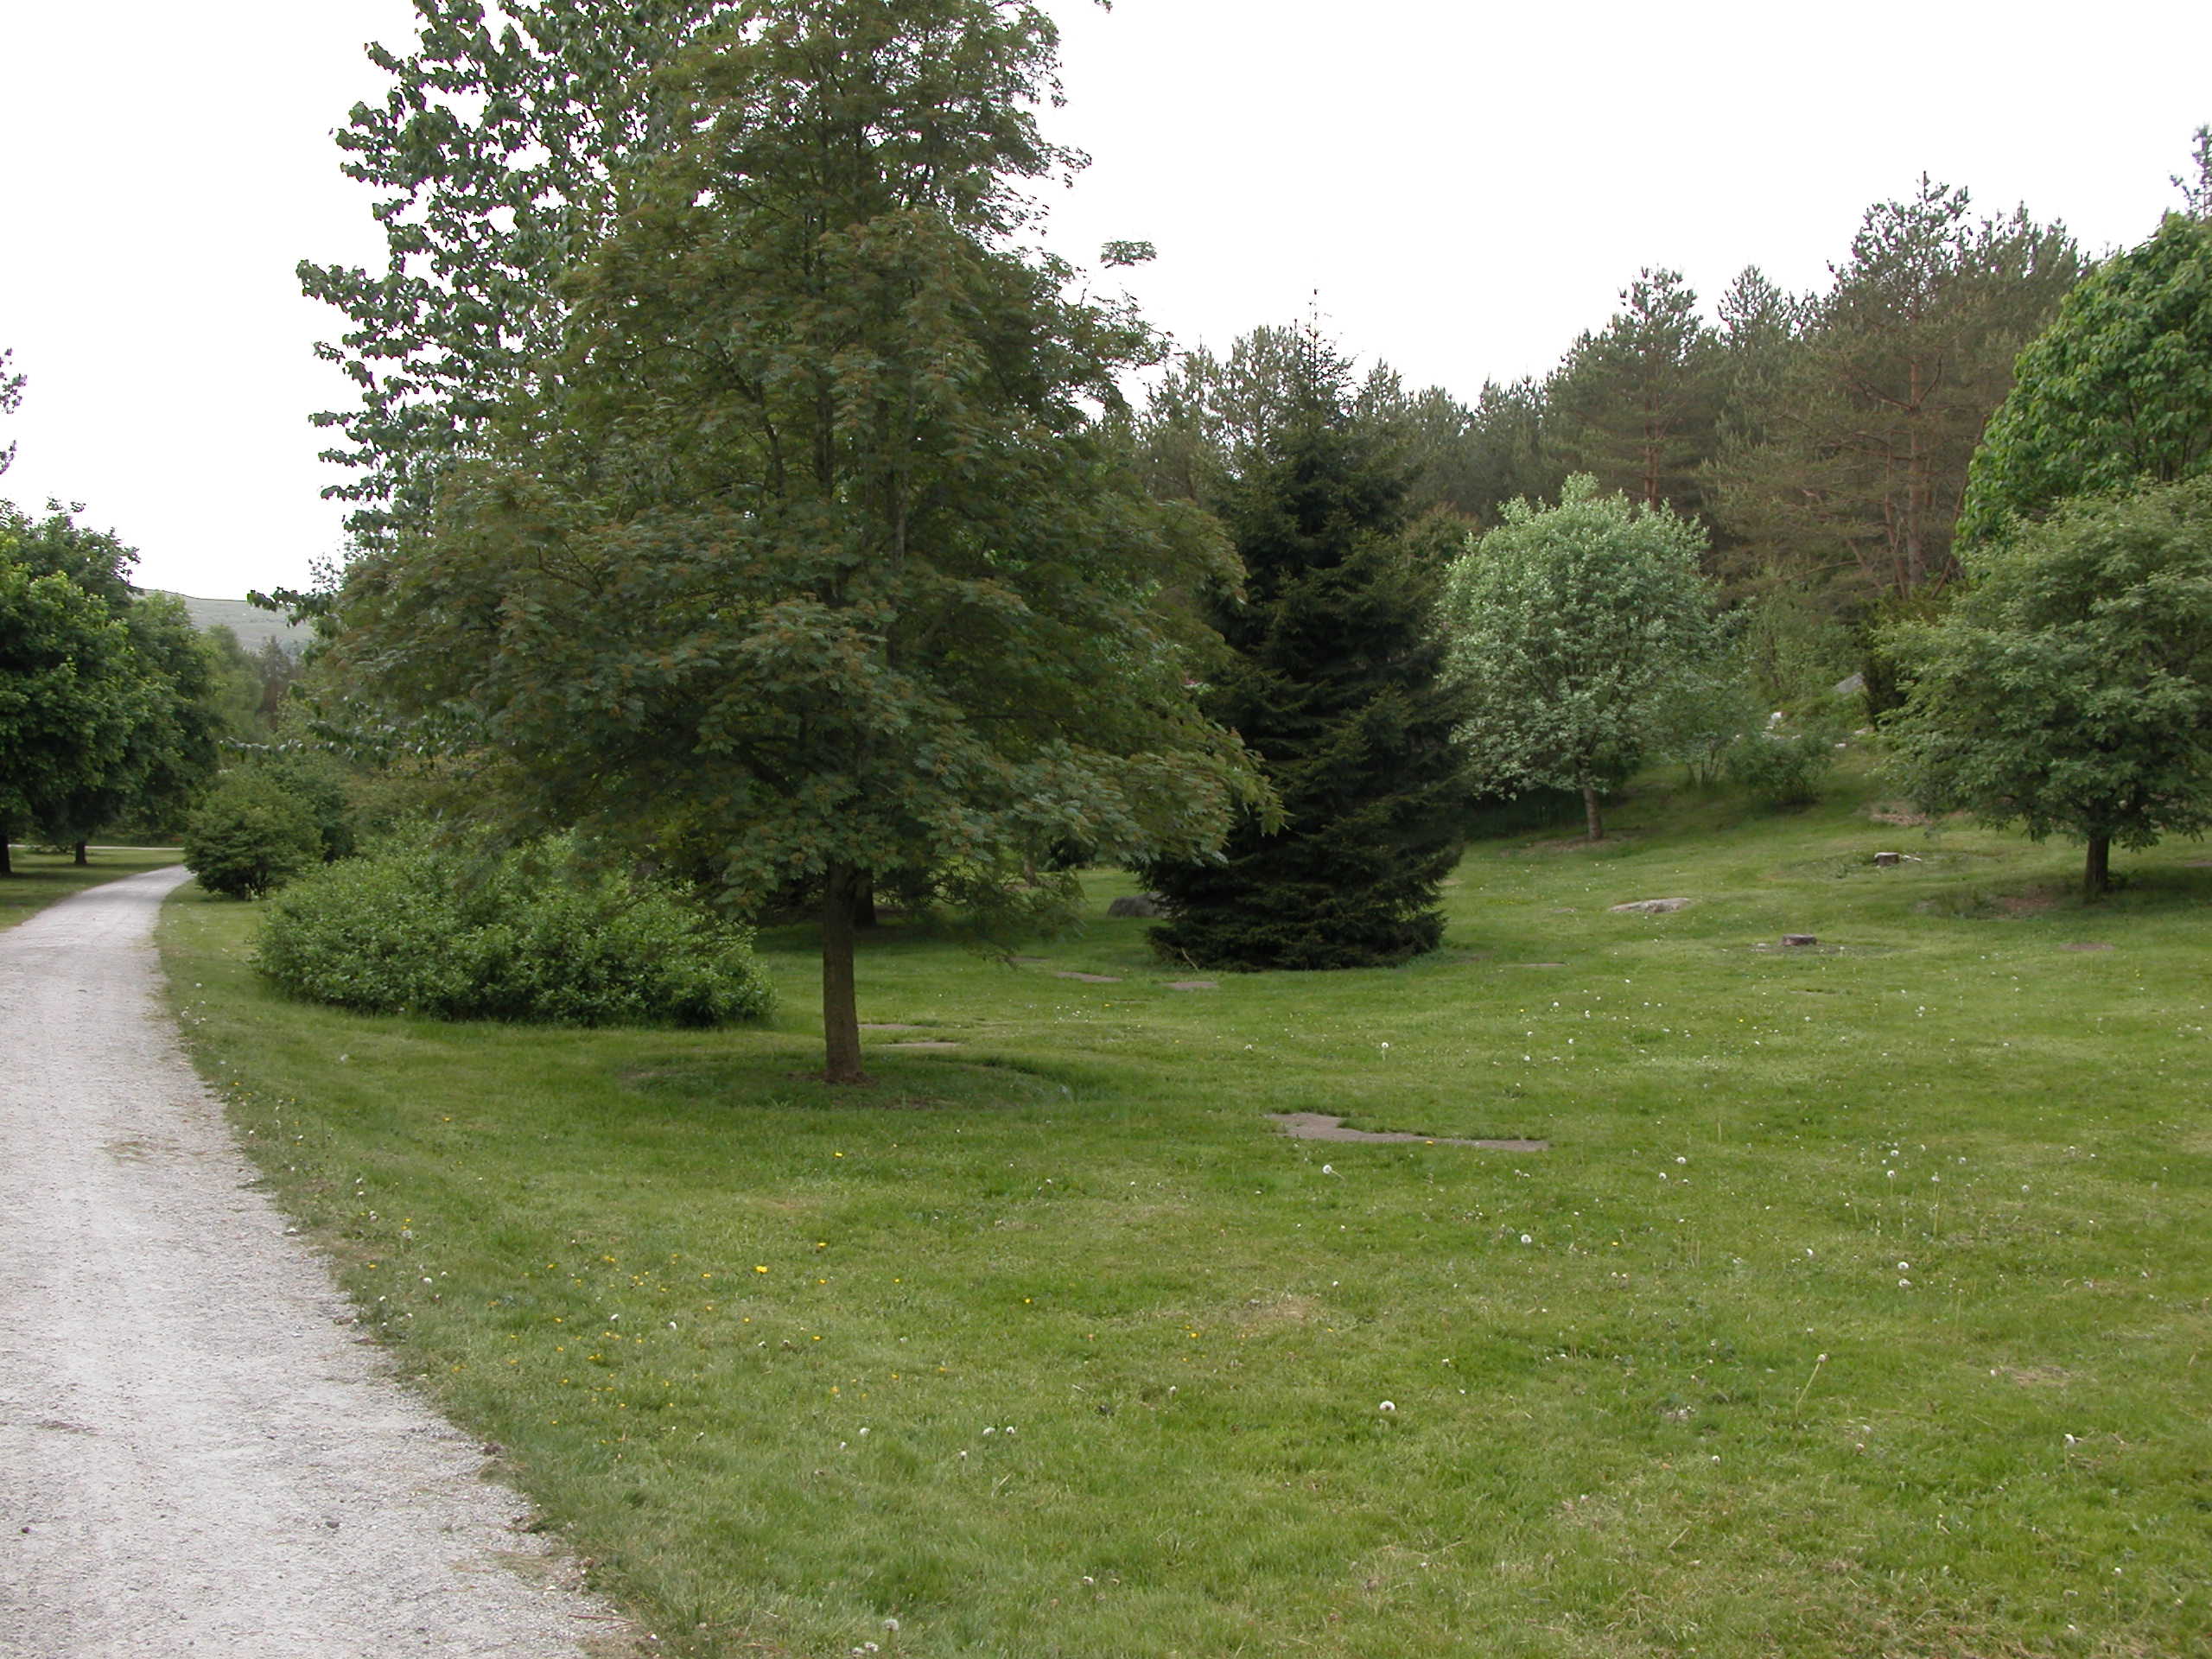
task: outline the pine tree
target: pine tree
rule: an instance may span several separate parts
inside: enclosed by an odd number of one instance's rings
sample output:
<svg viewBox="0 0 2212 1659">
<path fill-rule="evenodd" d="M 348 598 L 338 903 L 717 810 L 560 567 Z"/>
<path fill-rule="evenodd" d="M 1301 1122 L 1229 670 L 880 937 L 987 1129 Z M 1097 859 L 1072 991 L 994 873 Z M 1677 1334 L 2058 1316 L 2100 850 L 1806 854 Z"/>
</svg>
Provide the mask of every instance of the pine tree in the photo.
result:
<svg viewBox="0 0 2212 1659">
<path fill-rule="evenodd" d="M 1437 688 L 1442 652 L 1431 626 L 1437 575 L 1404 544 L 1407 480 L 1382 433 L 1351 410 L 1347 365 L 1310 334 L 1302 343 L 1295 404 L 1217 503 L 1247 571 L 1244 591 L 1217 599 L 1212 618 L 1230 649 L 1205 707 L 1261 758 L 1280 799 L 1283 822 L 1274 830 L 1247 809 L 1219 860 L 1153 863 L 1146 872 L 1172 915 L 1152 936 L 1162 952 L 1209 967 L 1313 969 L 1389 964 L 1435 947 L 1442 931 L 1436 888 L 1456 861 L 1465 797 L 1450 737 L 1457 704 Z"/>
</svg>

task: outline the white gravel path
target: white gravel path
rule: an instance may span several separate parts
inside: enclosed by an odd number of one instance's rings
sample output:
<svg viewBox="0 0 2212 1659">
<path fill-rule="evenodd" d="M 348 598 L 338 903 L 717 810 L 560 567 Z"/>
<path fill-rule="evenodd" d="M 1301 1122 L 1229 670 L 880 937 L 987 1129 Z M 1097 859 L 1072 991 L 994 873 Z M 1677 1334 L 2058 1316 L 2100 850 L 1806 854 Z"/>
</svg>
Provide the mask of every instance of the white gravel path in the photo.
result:
<svg viewBox="0 0 2212 1659">
<path fill-rule="evenodd" d="M 556 1586 L 558 1572 L 535 1540 L 514 1529 L 522 1500 L 480 1478 L 482 1452 L 395 1382 L 318 1262 L 287 1232 L 180 1050 L 162 1008 L 149 934 L 161 899 L 185 877 L 166 870 L 93 888 L 0 934 L 0 1655 L 9 1659 L 119 1659 L 189 1655 L 232 1659 L 411 1659 L 417 1655 L 557 1659 L 636 1649 L 607 1609 Z"/>
</svg>

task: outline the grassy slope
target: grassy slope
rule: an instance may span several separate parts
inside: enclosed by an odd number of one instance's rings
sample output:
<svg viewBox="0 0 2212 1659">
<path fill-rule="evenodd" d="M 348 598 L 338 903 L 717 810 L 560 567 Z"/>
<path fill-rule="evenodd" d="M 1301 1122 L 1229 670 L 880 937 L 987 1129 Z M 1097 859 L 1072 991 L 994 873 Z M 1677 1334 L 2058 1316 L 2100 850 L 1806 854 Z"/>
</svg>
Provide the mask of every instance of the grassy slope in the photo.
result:
<svg viewBox="0 0 2212 1659">
<path fill-rule="evenodd" d="M 13 926 L 50 905 L 88 887 L 180 862 L 176 849 L 119 849 L 92 846 L 86 867 L 75 867 L 72 854 L 39 854 L 17 842 L 9 849 L 13 875 L 0 881 L 0 931 Z"/>
<path fill-rule="evenodd" d="M 1134 923 L 1104 922 L 1012 968 L 931 941 L 886 938 L 863 960 L 863 1014 L 964 1043 L 948 1054 L 873 1053 L 875 1092 L 830 1094 L 804 1075 L 818 1057 L 806 938 L 769 938 L 785 1006 L 779 1029 L 713 1036 L 458 1029 L 285 1005 L 251 980 L 244 906 L 175 904 L 166 935 L 181 1006 L 272 1176 L 427 1386 L 480 1433 L 674 1652 L 1069 1656 L 2177 1655 L 2212 1629 L 2212 1433 L 2202 1413 L 2212 1261 L 2203 930 L 2212 879 L 2184 844 L 2127 861 L 2130 891 L 2094 912 L 2071 900 L 2075 853 L 1955 829 L 1933 840 L 1834 807 L 1787 818 L 1655 795 L 1624 809 L 1609 849 L 1480 844 L 1462 868 L 1446 952 L 1402 971 L 1224 977 L 1217 992 L 1172 992 Z M 1296 1109 L 1435 1135 L 1548 1136 L 1545 1154 L 1288 1141 L 1262 1115 Z M 1679 894 L 1699 904 L 1659 919 L 1610 915 L 1612 902 Z M 1821 935 L 1816 952 L 1758 949 L 1787 930 Z M 1885 847 L 1923 861 L 1875 872 Z"/>
<path fill-rule="evenodd" d="M 179 594 L 168 594 L 182 602 L 194 626 L 204 631 L 220 626 L 228 627 L 248 653 L 257 653 L 272 638 L 298 652 L 314 639 L 311 628 L 289 622 L 283 613 L 262 609 L 243 600 L 203 598 Z"/>
</svg>

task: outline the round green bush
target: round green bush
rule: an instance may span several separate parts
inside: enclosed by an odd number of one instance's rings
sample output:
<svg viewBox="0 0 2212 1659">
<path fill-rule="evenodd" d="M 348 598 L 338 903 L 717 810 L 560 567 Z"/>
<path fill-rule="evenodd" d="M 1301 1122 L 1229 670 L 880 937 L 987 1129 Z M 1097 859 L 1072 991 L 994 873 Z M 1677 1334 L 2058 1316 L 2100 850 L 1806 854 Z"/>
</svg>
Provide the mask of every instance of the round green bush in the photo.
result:
<svg viewBox="0 0 2212 1659">
<path fill-rule="evenodd" d="M 270 780 L 249 773 L 236 773 L 221 780 L 188 819 L 183 840 L 183 861 L 206 890 L 230 897 L 253 899 L 275 889 L 322 860 L 322 839 L 309 810 L 296 798 Z"/>
<path fill-rule="evenodd" d="M 1778 808 L 1814 804 L 1835 760 L 1834 741 L 1816 733 L 1788 734 L 1770 731 L 1750 733 L 1738 738 L 1725 752 L 1725 768 L 1732 781 Z"/>
<path fill-rule="evenodd" d="M 750 932 L 702 912 L 667 884 L 582 868 L 567 838 L 551 838 L 493 858 L 470 857 L 410 836 L 302 878 L 271 902 L 259 939 L 256 966 L 267 979 L 294 995 L 357 1010 L 581 1025 L 717 1026 L 766 1014 L 772 994 L 752 953 Z"/>
</svg>

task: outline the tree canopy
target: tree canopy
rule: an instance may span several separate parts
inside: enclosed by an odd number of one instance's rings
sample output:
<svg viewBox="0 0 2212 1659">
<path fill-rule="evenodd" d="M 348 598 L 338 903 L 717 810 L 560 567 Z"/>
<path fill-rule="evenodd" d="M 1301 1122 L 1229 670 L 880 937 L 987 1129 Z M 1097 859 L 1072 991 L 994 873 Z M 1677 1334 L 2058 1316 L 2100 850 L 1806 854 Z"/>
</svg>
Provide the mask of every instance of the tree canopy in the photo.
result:
<svg viewBox="0 0 2212 1659">
<path fill-rule="evenodd" d="M 2056 321 L 2020 353 L 2015 388 L 1993 418 L 1973 465 L 1961 533 L 1972 540 L 2001 536 L 2011 521 L 2043 516 L 2069 496 L 2123 489 L 2141 481 L 2172 482 L 2212 468 L 2212 210 L 2204 216 L 2171 213 L 2147 241 L 2101 264 L 2065 296 Z"/>
<path fill-rule="evenodd" d="M 1888 723 L 1901 780 L 1931 810 L 1967 810 L 1991 826 L 2022 825 L 2037 840 L 2057 832 L 2086 842 L 2085 890 L 2094 897 L 2108 886 L 2110 847 L 2145 848 L 2168 833 L 2198 834 L 2212 823 L 2212 479 L 2151 486 L 2119 497 L 2079 499 L 1972 556 L 1969 587 L 1940 620 L 1894 628 L 1889 648 L 1916 676 L 1905 708 Z"/>
<path fill-rule="evenodd" d="M 546 295 L 558 336 L 506 382 L 470 443 L 481 458 L 442 463 L 442 490 L 425 524 L 353 565 L 340 659 L 365 687 L 479 753 L 512 760 L 503 798 L 535 822 L 574 824 L 710 869 L 740 905 L 800 885 L 821 895 L 827 1077 L 861 1078 L 852 980 L 854 899 L 868 875 L 910 874 L 971 898 L 1052 898 L 1066 883 L 1036 872 L 1070 841 L 1113 856 L 1205 849 L 1254 785 L 1237 744 L 1198 713 L 1166 588 L 1233 575 L 1196 514 L 1150 501 L 1093 413 L 1118 403 L 1115 376 L 1153 354 L 1151 336 L 1121 308 L 1068 297 L 1071 270 L 1020 245 L 1033 211 L 1020 186 L 1077 162 L 1039 137 L 1032 111 L 1051 92 L 1057 35 L 1039 11 L 996 0 L 755 0 L 669 56 L 653 86 L 691 113 L 685 129 L 628 161 L 620 210 Z"/>
<path fill-rule="evenodd" d="M 137 555 L 109 534 L 89 529 L 58 506 L 38 520 L 0 502 L 0 571 L 8 572 L 6 643 L 0 650 L 0 722 L 11 726 L 0 755 L 0 840 L 33 828 L 58 841 L 77 842 L 125 814 L 165 815 L 178 810 L 215 771 L 219 728 L 214 656 L 174 598 L 139 594 L 127 578 Z"/>
<path fill-rule="evenodd" d="M 1713 588 L 1699 570 L 1703 534 L 1669 508 L 1643 508 L 1584 474 L 1568 480 L 1555 507 L 1518 501 L 1506 508 L 1503 524 L 1471 542 L 1446 574 L 1440 619 L 1448 644 L 1445 676 L 1466 700 L 1457 734 L 1476 785 L 1504 795 L 1537 787 L 1571 790 L 1582 795 L 1590 839 L 1604 836 L 1599 802 L 1639 761 L 1661 732 L 1676 691 L 1710 668 L 1719 646 Z"/>
</svg>

